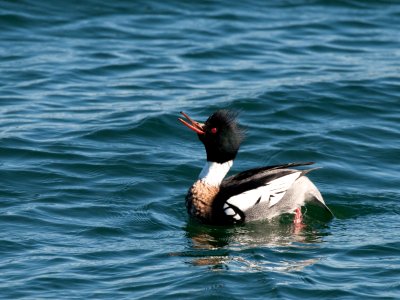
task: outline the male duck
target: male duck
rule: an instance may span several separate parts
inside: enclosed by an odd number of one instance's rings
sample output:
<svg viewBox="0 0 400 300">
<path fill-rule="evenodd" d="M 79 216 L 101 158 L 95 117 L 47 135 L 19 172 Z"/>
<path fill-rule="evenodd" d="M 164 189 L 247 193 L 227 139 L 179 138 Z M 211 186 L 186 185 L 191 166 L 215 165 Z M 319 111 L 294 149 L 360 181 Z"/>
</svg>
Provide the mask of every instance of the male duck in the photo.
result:
<svg viewBox="0 0 400 300">
<path fill-rule="evenodd" d="M 294 215 L 294 223 L 302 223 L 301 207 L 308 203 L 312 203 L 321 207 L 333 216 L 332 212 L 326 205 L 318 189 L 305 175 L 314 169 L 302 170 L 290 168 L 314 164 L 312 162 L 300 163 L 293 163 L 262 167 L 248 170 L 224 179 L 232 165 L 244 136 L 244 132 L 237 123 L 236 118 L 237 114 L 228 110 L 219 110 L 211 115 L 204 124 L 194 121 L 187 114 L 180 112 L 186 119 L 178 118 L 182 123 L 197 133 L 199 139 L 204 144 L 207 156 L 207 162 L 201 172 L 198 179 L 190 188 L 186 197 L 186 206 L 189 214 L 203 223 L 221 225 L 236 224 L 256 220 L 270 219 L 279 215 L 289 213 Z"/>
</svg>

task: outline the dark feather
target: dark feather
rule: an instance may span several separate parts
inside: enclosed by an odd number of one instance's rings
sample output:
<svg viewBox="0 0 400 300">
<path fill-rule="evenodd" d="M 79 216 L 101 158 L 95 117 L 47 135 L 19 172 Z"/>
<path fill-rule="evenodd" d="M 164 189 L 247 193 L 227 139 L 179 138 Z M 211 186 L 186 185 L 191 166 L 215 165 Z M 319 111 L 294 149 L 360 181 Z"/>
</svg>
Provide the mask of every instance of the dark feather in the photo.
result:
<svg viewBox="0 0 400 300">
<path fill-rule="evenodd" d="M 221 209 L 225 202 L 230 198 L 250 190 L 252 190 L 265 185 L 270 182 L 279 178 L 300 171 L 295 169 L 287 169 L 291 167 L 305 166 L 313 164 L 313 162 L 307 162 L 305 163 L 291 163 L 279 165 L 269 166 L 247 170 L 236 175 L 229 177 L 222 181 L 219 192 L 214 201 L 214 205 L 216 209 Z M 304 170 L 302 175 L 304 175 L 313 169 L 309 170 Z"/>
<path fill-rule="evenodd" d="M 293 167 L 305 166 L 314 164 L 314 162 L 302 162 L 300 163 L 290 163 L 278 165 L 266 166 L 263 167 L 250 169 L 229 177 L 224 180 L 225 181 L 241 181 L 245 179 L 249 178 L 255 175 L 262 173 L 266 171 L 281 169 L 285 169 Z"/>
<path fill-rule="evenodd" d="M 249 190 L 255 189 L 261 186 L 265 185 L 269 182 L 292 173 L 297 172 L 297 170 L 285 169 L 280 170 L 261 171 L 263 172 L 253 174 L 253 176 L 245 178 L 241 180 L 237 180 L 235 177 L 231 179 L 227 179 L 222 182 L 220 190 L 218 196 L 223 195 L 227 199 L 233 196 L 240 194 Z"/>
</svg>

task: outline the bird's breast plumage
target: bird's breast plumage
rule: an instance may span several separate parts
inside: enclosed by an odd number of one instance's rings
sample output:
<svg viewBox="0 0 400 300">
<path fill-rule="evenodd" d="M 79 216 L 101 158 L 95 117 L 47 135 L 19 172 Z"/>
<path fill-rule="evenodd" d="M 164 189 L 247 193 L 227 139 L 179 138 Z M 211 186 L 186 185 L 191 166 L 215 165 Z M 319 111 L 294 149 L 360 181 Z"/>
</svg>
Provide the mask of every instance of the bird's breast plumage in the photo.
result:
<svg viewBox="0 0 400 300">
<path fill-rule="evenodd" d="M 202 180 L 198 180 L 192 185 L 187 194 L 186 199 L 186 206 L 189 214 L 194 217 L 202 221 L 208 222 L 212 220 L 213 210 L 213 203 L 215 198 L 219 191 L 219 187 L 210 185 Z"/>
</svg>

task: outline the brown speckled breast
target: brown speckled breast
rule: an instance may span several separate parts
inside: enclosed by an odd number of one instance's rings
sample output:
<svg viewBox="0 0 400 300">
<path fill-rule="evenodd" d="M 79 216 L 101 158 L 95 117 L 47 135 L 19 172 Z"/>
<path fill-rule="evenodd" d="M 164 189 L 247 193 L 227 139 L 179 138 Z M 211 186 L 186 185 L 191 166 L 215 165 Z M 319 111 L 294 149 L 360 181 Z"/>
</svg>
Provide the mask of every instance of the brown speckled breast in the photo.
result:
<svg viewBox="0 0 400 300">
<path fill-rule="evenodd" d="M 189 214 L 194 217 L 202 221 L 211 221 L 212 217 L 212 208 L 213 202 L 215 198 L 219 191 L 219 187 L 215 186 L 211 186 L 207 184 L 201 180 L 197 180 L 192 186 L 189 190 L 186 199 L 186 206 Z"/>
</svg>

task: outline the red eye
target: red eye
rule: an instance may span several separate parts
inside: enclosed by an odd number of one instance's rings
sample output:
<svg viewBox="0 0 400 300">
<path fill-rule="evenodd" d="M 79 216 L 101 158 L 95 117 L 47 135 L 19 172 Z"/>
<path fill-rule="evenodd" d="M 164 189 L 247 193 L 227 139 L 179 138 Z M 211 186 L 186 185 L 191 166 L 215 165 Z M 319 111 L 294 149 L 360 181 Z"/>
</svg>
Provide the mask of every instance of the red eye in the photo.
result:
<svg viewBox="0 0 400 300">
<path fill-rule="evenodd" d="M 211 133 L 216 134 L 217 132 L 217 128 L 212 128 L 211 131 Z"/>
</svg>

